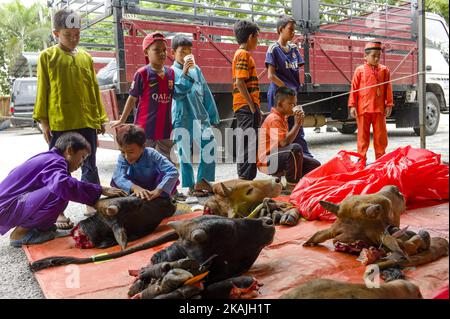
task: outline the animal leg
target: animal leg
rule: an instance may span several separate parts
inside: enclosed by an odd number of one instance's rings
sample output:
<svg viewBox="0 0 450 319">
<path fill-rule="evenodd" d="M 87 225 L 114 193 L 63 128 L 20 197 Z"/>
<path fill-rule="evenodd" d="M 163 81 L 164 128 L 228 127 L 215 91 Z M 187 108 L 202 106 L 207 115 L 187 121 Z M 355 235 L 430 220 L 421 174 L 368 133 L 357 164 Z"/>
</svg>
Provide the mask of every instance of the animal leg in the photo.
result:
<svg viewBox="0 0 450 319">
<path fill-rule="evenodd" d="M 332 228 L 327 228 L 329 229 L 322 230 L 317 232 L 309 239 L 302 245 L 304 246 L 314 246 L 327 240 L 334 238 L 334 233 Z"/>
<path fill-rule="evenodd" d="M 393 237 L 389 235 L 385 235 L 382 239 L 382 244 L 388 248 L 392 253 L 394 258 L 403 259 L 409 260 L 409 258 L 401 248 L 396 238 Z"/>
</svg>

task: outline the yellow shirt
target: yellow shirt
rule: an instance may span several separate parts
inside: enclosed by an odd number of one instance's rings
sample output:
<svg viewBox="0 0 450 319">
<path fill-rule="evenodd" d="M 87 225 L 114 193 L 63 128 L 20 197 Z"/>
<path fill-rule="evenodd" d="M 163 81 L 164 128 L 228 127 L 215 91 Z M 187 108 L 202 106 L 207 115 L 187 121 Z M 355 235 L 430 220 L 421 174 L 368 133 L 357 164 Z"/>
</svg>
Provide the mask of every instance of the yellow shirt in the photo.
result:
<svg viewBox="0 0 450 319">
<path fill-rule="evenodd" d="M 79 48 L 75 56 L 63 51 L 57 44 L 41 52 L 38 63 L 37 72 L 38 79 L 37 94 L 33 117 L 35 120 L 48 119 L 51 131 L 64 131 L 83 128 L 88 128 L 99 129 L 102 123 L 108 122 L 108 118 L 101 100 L 98 83 L 96 77 L 92 57 L 85 51 Z"/>
</svg>

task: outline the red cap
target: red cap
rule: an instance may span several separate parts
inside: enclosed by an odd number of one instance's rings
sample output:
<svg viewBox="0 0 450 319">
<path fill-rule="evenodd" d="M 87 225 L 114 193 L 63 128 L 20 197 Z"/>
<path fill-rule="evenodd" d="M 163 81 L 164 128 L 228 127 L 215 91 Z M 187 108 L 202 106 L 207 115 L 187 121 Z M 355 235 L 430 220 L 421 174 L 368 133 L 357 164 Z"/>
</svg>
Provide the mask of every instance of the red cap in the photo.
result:
<svg viewBox="0 0 450 319">
<path fill-rule="evenodd" d="M 371 49 L 377 50 L 381 50 L 382 48 L 381 42 L 373 41 L 375 42 L 368 42 L 365 46 L 365 50 L 373 50 Z"/>
<path fill-rule="evenodd" d="M 146 49 L 156 41 L 164 41 L 167 45 L 167 42 L 163 34 L 159 32 L 156 32 L 146 35 L 143 41 L 142 46 L 145 57 L 145 60 L 148 65 L 149 61 L 146 55 L 145 54 Z"/>
</svg>

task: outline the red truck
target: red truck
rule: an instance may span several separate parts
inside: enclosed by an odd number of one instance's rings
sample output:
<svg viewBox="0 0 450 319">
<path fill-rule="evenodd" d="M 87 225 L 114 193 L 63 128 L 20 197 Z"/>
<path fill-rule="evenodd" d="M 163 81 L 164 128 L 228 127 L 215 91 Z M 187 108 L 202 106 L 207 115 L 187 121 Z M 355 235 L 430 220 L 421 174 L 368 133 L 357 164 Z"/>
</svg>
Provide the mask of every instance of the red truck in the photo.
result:
<svg viewBox="0 0 450 319">
<path fill-rule="evenodd" d="M 267 111 L 266 96 L 268 82 L 264 61 L 268 45 L 277 39 L 275 22 L 280 13 L 291 14 L 297 20 L 298 34 L 296 41 L 306 62 L 300 74 L 303 85 L 298 94 L 306 114 L 305 126 L 316 127 L 332 125 L 345 135 L 356 132 L 356 124 L 348 115 L 347 102 L 351 79 L 356 66 L 363 63 L 363 48 L 368 39 L 382 40 L 384 46 L 382 62 L 391 69 L 393 84 L 395 108 L 388 122 L 395 123 L 397 127 L 413 127 L 418 134 L 418 105 L 416 101 L 417 65 L 417 30 L 416 26 L 417 4 L 413 1 L 402 1 L 398 6 L 355 0 L 349 1 L 345 4 L 334 4 L 311 0 L 278 1 L 283 4 L 272 4 L 262 0 L 222 1 L 230 6 L 205 5 L 208 1 L 187 0 L 183 1 L 169 0 L 146 1 L 142 0 L 65 0 L 51 4 L 54 8 L 69 7 L 83 13 L 82 44 L 88 48 L 108 50 L 115 55 L 114 81 L 102 93 L 107 111 L 111 119 L 116 119 L 123 108 L 135 71 L 145 64 L 141 43 L 146 34 L 156 31 L 163 32 L 169 40 L 176 33 L 189 34 L 193 40 L 193 53 L 206 78 L 216 100 L 221 119 L 220 130 L 235 126 L 232 109 L 231 68 L 232 58 L 237 47 L 231 25 L 240 18 L 252 19 L 261 26 L 260 45 L 252 54 L 255 59 L 260 81 L 262 109 Z M 439 109 L 449 108 L 442 91 L 434 91 L 440 105 L 434 108 L 427 108 L 426 130 L 428 134 L 434 134 L 439 123 Z M 111 25 L 109 44 L 83 43 L 83 35 L 94 34 L 96 25 L 105 25 L 109 21 Z M 114 147 L 113 139 L 100 141 L 103 147 Z M 171 65 L 173 60 L 170 54 L 166 65 Z M 448 33 L 447 29 L 447 60 L 448 56 Z"/>
</svg>

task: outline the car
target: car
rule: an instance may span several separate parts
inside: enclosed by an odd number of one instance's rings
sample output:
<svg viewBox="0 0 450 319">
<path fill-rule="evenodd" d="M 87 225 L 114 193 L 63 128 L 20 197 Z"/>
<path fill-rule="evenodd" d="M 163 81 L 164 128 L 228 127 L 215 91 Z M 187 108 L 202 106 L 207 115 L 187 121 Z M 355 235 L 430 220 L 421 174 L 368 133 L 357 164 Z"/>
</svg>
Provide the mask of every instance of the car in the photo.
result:
<svg viewBox="0 0 450 319">
<path fill-rule="evenodd" d="M 40 124 L 35 121 L 32 117 L 34 109 L 37 91 L 37 77 L 27 77 L 25 78 L 16 78 L 13 84 L 11 92 L 10 112 L 11 114 L 11 124 L 16 127 L 24 127 L 28 126 L 35 127 L 41 131 Z"/>
</svg>

